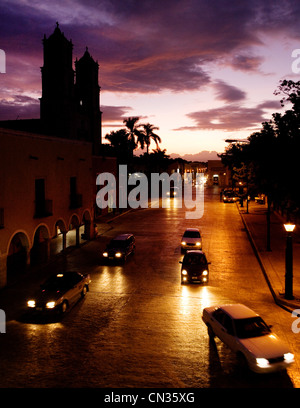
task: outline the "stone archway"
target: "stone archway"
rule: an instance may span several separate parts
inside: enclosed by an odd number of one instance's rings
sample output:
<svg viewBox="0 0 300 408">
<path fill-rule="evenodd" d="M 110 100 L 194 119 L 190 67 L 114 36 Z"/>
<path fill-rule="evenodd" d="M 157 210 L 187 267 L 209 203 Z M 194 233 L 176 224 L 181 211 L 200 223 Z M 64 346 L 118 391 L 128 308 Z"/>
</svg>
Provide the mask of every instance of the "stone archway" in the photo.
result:
<svg viewBox="0 0 300 408">
<path fill-rule="evenodd" d="M 29 256 L 28 258 L 29 250 L 29 240 L 27 235 L 23 232 L 16 232 L 12 238 L 9 245 L 7 257 L 7 282 L 13 279 L 21 273 L 25 273 L 28 263 L 29 265 Z"/>
<path fill-rule="evenodd" d="M 50 254 L 50 240 L 48 228 L 44 225 L 41 225 L 36 229 L 33 240 L 33 245 L 30 252 L 30 261 L 31 265 L 35 265 L 47 262 L 49 258 Z"/>
<path fill-rule="evenodd" d="M 83 231 L 81 235 L 81 238 L 85 240 L 89 240 L 91 239 L 93 235 L 92 226 L 92 222 L 90 212 L 87 210 L 86 210 L 83 215 L 82 220 L 83 227 Z"/>
<path fill-rule="evenodd" d="M 59 220 L 55 223 L 54 232 L 53 236 L 50 243 L 50 256 L 55 255 L 66 249 L 66 239 L 67 229 L 65 223 L 61 218 L 60 220 Z"/>
<path fill-rule="evenodd" d="M 79 246 L 80 242 L 80 234 L 79 230 L 80 226 L 80 222 L 79 218 L 77 214 L 73 214 L 70 220 L 69 225 L 69 230 L 67 234 L 67 246 Z"/>
</svg>

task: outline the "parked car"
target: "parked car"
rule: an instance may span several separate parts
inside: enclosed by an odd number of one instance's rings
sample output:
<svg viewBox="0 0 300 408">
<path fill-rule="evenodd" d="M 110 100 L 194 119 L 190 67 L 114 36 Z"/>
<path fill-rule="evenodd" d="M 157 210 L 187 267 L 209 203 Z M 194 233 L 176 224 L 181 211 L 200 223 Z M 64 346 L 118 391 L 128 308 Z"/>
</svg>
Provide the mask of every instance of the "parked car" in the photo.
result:
<svg viewBox="0 0 300 408">
<path fill-rule="evenodd" d="M 182 264 L 181 271 L 181 283 L 198 282 L 204 283 L 208 283 L 209 275 L 208 263 L 205 255 L 202 251 L 198 250 L 190 250 L 192 251 L 187 251 L 182 261 L 178 262 Z"/>
<path fill-rule="evenodd" d="M 77 272 L 67 272 L 63 273 L 52 274 L 40 287 L 40 288 L 27 302 L 28 309 L 38 312 L 57 311 L 64 313 L 73 302 L 77 301 L 80 297 L 84 297 L 89 289 L 89 285 L 91 281 L 89 274 L 84 275 Z"/>
<path fill-rule="evenodd" d="M 294 362 L 294 356 L 290 351 L 286 344 L 275 335 L 271 330 L 271 326 L 268 326 L 258 314 L 244 305 L 240 304 L 231 304 L 214 307 L 204 308 L 202 318 L 208 329 L 209 338 L 216 336 L 228 346 L 232 350 L 236 353 L 240 361 L 244 362 L 253 372 L 270 372 L 284 369 Z"/>
<path fill-rule="evenodd" d="M 200 230 L 196 228 L 187 228 L 184 233 L 181 240 L 181 252 L 185 252 L 186 250 L 195 249 L 201 249 L 202 247 L 202 240 Z"/>
<path fill-rule="evenodd" d="M 110 241 L 102 255 L 104 259 L 119 261 L 126 261 L 127 257 L 135 251 L 135 238 L 132 234 L 128 233 L 124 233 L 117 236 Z"/>
</svg>

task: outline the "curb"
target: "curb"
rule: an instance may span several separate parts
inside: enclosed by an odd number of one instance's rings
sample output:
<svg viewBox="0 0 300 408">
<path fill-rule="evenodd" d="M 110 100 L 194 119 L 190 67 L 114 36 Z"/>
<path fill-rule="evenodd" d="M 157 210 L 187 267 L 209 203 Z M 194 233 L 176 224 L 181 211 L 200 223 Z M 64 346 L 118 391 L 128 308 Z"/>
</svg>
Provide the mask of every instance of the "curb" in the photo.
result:
<svg viewBox="0 0 300 408">
<path fill-rule="evenodd" d="M 246 221 L 237 203 L 236 205 L 240 215 L 248 237 L 250 243 L 254 253 L 257 259 L 263 274 L 266 281 L 275 303 L 282 308 L 290 312 L 296 309 L 300 308 L 300 303 L 295 303 L 295 302 L 284 299 L 277 295 L 272 285 L 265 266 L 263 261 L 260 255 L 254 239 Z"/>
</svg>

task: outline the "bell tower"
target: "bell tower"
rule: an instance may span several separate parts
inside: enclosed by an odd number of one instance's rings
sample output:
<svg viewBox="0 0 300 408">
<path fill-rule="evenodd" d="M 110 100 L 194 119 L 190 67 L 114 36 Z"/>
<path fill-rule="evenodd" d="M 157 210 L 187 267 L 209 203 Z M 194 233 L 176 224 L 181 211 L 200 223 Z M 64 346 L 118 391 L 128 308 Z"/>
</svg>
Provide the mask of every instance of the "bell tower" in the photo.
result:
<svg viewBox="0 0 300 408">
<path fill-rule="evenodd" d="M 40 99 L 40 116 L 46 133 L 61 137 L 72 138 L 74 137 L 74 94 L 74 71 L 72 67 L 72 60 L 73 46 L 72 41 L 67 40 L 61 31 L 57 22 L 56 27 L 52 35 L 48 38 L 44 35 L 43 43 L 44 53 L 44 64 L 41 69 L 42 77 L 42 96 Z"/>
<path fill-rule="evenodd" d="M 77 126 L 78 138 L 87 140 L 93 143 L 94 154 L 98 154 L 101 143 L 101 122 L 100 99 L 100 87 L 98 81 L 99 64 L 91 56 L 87 47 L 84 54 L 80 59 L 75 61 L 76 77 L 75 91 L 77 108 L 78 108 L 78 122 Z"/>
</svg>

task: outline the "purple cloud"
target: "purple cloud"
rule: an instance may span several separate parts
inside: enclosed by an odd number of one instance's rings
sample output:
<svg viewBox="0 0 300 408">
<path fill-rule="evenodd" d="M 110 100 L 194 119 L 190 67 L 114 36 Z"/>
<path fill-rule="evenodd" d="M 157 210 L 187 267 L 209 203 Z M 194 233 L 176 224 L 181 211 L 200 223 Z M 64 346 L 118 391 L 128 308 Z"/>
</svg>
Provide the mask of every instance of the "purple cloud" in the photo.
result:
<svg viewBox="0 0 300 408">
<path fill-rule="evenodd" d="M 223 81 L 222 80 L 218 80 L 213 86 L 216 91 L 217 99 L 222 100 L 228 102 L 232 102 L 242 100 L 246 98 L 246 93 L 243 91 L 234 86 L 227 84 Z"/>
<path fill-rule="evenodd" d="M 186 115 L 189 118 L 195 122 L 195 126 L 188 126 L 179 128 L 175 130 L 218 130 L 227 131 L 254 130 L 254 128 L 260 128 L 261 123 L 266 120 L 265 116 L 266 112 L 265 109 L 275 108 L 276 107 L 280 108 L 279 102 L 267 101 L 253 108 L 244 107 L 233 103 L 217 108 L 202 111 L 192 112 Z"/>
<path fill-rule="evenodd" d="M 259 69 L 262 58 L 253 54 L 253 46 L 261 44 L 260 32 L 277 33 L 283 32 L 299 37 L 300 29 L 297 18 L 300 10 L 300 6 L 296 0 L 288 0 L 283 3 L 278 0 L 272 0 L 247 2 L 238 0 L 217 0 L 209 2 L 205 0 L 178 0 L 150 1 L 130 0 L 125 2 L 105 0 L 71 0 L 64 2 L 54 0 L 50 3 L 15 0 L 4 0 L 1 5 L 0 29 L 1 47 L 6 52 L 8 68 L 1 98 L 9 100 L 4 89 L 9 89 L 15 94 L 31 93 L 41 94 L 41 77 L 39 69 L 43 62 L 42 37 L 53 33 L 57 19 L 66 37 L 73 40 L 74 48 L 74 59 L 83 55 L 86 45 L 95 60 L 100 64 L 99 79 L 102 91 L 138 93 L 161 92 L 165 90 L 180 92 L 200 89 L 212 82 L 211 74 L 207 68 L 207 62 L 220 62 L 229 61 L 232 68 L 249 72 Z M 243 91 L 220 82 L 214 86 L 219 99 L 231 102 L 244 99 Z"/>
</svg>

